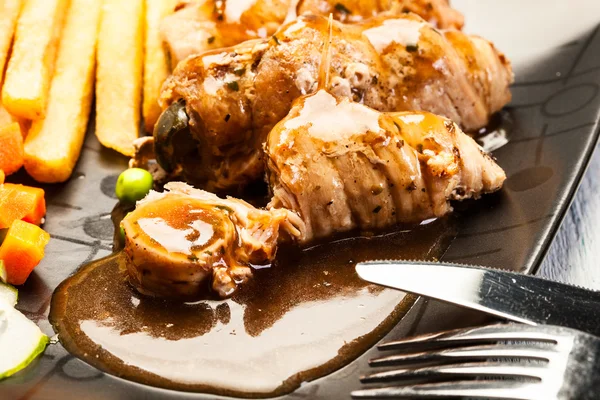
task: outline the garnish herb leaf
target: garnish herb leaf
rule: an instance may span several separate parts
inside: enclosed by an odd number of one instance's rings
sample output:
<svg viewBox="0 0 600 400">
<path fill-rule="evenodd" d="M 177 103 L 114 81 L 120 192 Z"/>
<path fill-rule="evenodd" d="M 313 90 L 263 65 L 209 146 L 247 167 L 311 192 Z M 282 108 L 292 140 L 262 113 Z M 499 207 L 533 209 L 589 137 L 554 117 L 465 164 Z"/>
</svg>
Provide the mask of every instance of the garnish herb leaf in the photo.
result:
<svg viewBox="0 0 600 400">
<path fill-rule="evenodd" d="M 351 11 L 345 6 L 341 3 L 336 3 L 335 6 L 334 6 L 337 11 L 346 14 L 351 14 Z"/>
</svg>

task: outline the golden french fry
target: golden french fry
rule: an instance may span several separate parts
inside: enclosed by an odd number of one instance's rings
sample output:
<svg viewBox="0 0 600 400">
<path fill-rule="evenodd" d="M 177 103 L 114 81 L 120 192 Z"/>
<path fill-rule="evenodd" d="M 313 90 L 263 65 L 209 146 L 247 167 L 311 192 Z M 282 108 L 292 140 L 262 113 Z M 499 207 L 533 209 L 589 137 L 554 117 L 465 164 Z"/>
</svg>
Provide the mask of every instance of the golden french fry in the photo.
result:
<svg viewBox="0 0 600 400">
<path fill-rule="evenodd" d="M 22 0 L 4 0 L 0 2 L 0 86 L 2 81 L 4 69 L 12 41 L 15 28 L 22 4 Z"/>
<path fill-rule="evenodd" d="M 96 98 L 96 134 L 100 142 L 105 146 L 113 149 L 125 155 L 132 156 L 134 151 L 132 141 L 138 137 L 140 122 L 142 85 L 143 51 L 143 18 L 144 4 L 143 0 L 104 0 L 97 47 Z"/>
<path fill-rule="evenodd" d="M 160 33 L 160 21 L 167 15 L 173 12 L 175 5 L 175 0 L 146 0 L 145 21 L 145 47 L 144 70 L 143 107 L 143 111 L 144 123 L 146 132 L 152 132 L 155 124 L 161 112 L 158 102 L 158 98 L 162 84 L 170 72 L 170 68 L 163 43 Z"/>
<path fill-rule="evenodd" d="M 2 95 L 2 101 L 5 108 L 13 115 L 28 119 L 39 119 L 44 118 L 48 92 L 53 72 L 56 52 L 62 29 L 65 14 L 68 4 L 68 0 L 26 0 L 17 24 L 12 52 L 8 63 Z"/>
<path fill-rule="evenodd" d="M 85 136 L 93 94 L 95 52 L 102 4 L 97 0 L 72 0 L 66 19 L 57 57 L 54 76 L 51 83 L 45 120 L 33 121 L 24 146 L 25 159 L 24 164 L 27 171 L 36 181 L 52 183 L 65 181 L 69 178 L 78 159 Z"/>
</svg>

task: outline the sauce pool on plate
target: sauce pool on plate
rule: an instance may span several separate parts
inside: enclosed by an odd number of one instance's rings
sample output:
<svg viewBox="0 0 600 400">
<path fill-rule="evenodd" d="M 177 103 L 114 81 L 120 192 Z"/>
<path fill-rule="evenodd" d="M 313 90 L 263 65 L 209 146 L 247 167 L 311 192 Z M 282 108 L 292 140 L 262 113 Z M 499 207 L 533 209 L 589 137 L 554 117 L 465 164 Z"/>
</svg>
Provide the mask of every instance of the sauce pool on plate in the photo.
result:
<svg viewBox="0 0 600 400">
<path fill-rule="evenodd" d="M 355 263 L 363 260 L 389 258 L 439 259 L 455 235 L 455 227 L 449 217 L 407 230 L 378 236 L 344 239 L 303 250 L 282 246 L 273 265 L 255 269 L 253 278 L 228 300 L 202 300 L 184 303 L 164 300 L 140 295 L 127 283 L 122 251 L 84 266 L 59 286 L 53 295 L 50 319 L 62 343 L 68 351 L 92 365 L 111 374 L 150 385 L 180 390 L 243 396 L 269 396 L 291 392 L 303 382 L 325 375 L 345 365 L 372 346 L 399 321 L 414 300 L 403 293 L 364 283 L 354 272 Z"/>
</svg>

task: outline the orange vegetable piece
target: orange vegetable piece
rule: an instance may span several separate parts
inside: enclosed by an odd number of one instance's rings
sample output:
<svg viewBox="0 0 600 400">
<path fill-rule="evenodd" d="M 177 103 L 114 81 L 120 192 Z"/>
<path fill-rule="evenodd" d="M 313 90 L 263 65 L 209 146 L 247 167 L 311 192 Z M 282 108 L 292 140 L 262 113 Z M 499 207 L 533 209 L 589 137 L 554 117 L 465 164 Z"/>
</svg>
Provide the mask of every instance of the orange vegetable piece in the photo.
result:
<svg viewBox="0 0 600 400">
<path fill-rule="evenodd" d="M 0 258 L 4 263 L 7 275 L 7 282 L 14 285 L 20 285 L 24 283 L 32 271 L 37 266 L 44 256 L 44 249 L 50 239 L 50 235 L 36 225 L 20 220 L 15 220 L 10 227 L 3 242 L 0 246 Z"/>
<path fill-rule="evenodd" d="M 3 184 L 5 179 L 5 173 L 0 168 L 0 184 Z"/>
<path fill-rule="evenodd" d="M 23 220 L 33 224 L 40 225 L 46 212 L 44 193 L 43 189 L 17 184 L 6 183 L 0 186 L 0 229 L 7 228 L 16 220 Z"/>
<path fill-rule="evenodd" d="M 23 137 L 20 128 L 19 123 L 15 122 L 1 128 L 0 129 L 0 168 L 7 176 L 19 170 L 23 164 L 24 160 L 24 150 Z"/>
</svg>

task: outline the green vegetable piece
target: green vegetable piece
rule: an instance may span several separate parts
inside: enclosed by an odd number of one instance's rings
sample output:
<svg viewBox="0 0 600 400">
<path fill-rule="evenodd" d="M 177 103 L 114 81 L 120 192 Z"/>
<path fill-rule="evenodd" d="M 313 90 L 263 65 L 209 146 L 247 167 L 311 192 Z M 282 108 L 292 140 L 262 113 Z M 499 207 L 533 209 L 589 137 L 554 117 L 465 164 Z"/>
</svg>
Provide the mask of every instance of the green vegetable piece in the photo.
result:
<svg viewBox="0 0 600 400">
<path fill-rule="evenodd" d="M 231 82 L 227 82 L 226 84 L 228 88 L 234 91 L 239 91 L 239 85 L 237 81 L 229 81 Z"/>
<path fill-rule="evenodd" d="M 3 302 L 11 306 L 15 306 L 17 302 L 18 298 L 18 290 L 13 286 L 9 284 L 4 283 L 0 283 L 0 308 Z"/>
<path fill-rule="evenodd" d="M 5 283 L 6 283 L 7 279 L 7 274 L 4 262 L 3 260 L 0 260 L 0 282 Z"/>
<path fill-rule="evenodd" d="M 173 172 L 177 165 L 179 160 L 185 153 L 193 148 L 193 146 L 186 146 L 192 141 L 189 128 L 189 118 L 185 109 L 185 102 L 181 99 L 172 104 L 162 113 L 157 122 L 153 133 L 154 139 L 154 149 L 157 161 L 166 172 Z M 174 146 L 176 142 L 179 146 Z M 182 141 L 181 139 L 188 139 Z"/>
<path fill-rule="evenodd" d="M 125 231 L 121 223 L 119 226 L 120 234 L 120 238 L 123 243 L 125 239 Z M 127 218 L 131 213 L 132 212 L 128 212 L 125 216 L 124 218 Z"/>
<path fill-rule="evenodd" d="M 130 168 L 120 174 L 117 181 L 115 191 L 117 198 L 122 202 L 131 204 L 145 197 L 149 193 L 153 186 L 153 179 L 151 174 L 146 170 L 139 168 Z"/>
<path fill-rule="evenodd" d="M 340 3 L 336 3 L 335 8 L 337 11 L 346 14 L 351 14 L 351 12 L 347 7 Z"/>
<path fill-rule="evenodd" d="M 6 378 L 23 369 L 28 365 L 40 354 L 44 351 L 49 341 L 49 337 L 42 333 L 39 327 L 11 305 L 0 302 L 0 355 L 0 379 Z"/>
</svg>

